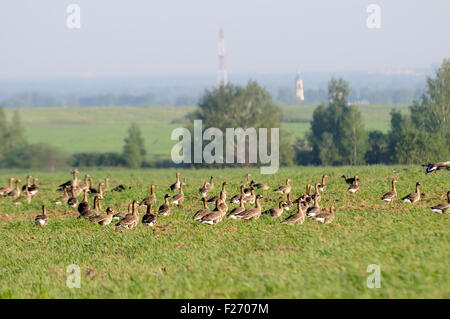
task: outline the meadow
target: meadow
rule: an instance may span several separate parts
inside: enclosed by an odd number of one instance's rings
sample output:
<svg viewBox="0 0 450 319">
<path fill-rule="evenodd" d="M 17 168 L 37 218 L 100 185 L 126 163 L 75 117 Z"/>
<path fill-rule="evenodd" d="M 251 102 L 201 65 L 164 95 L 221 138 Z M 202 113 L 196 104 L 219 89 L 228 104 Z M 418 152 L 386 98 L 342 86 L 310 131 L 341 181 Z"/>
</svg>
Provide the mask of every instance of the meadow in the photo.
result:
<svg viewBox="0 0 450 319">
<path fill-rule="evenodd" d="M 449 215 L 436 215 L 428 207 L 446 201 L 445 193 L 449 188 L 449 172 L 426 175 L 421 166 L 392 166 L 326 167 L 301 167 L 281 168 L 276 175 L 260 175 L 258 169 L 216 169 L 180 170 L 182 177 L 187 177 L 184 207 L 173 208 L 170 216 L 158 218 L 156 226 L 149 228 L 138 225 L 136 230 L 115 232 L 113 225 L 103 227 L 78 218 L 77 209 L 53 204 L 58 195 L 56 186 L 71 178 L 69 172 L 50 173 L 46 172 L 0 171 L 0 180 L 4 185 L 9 175 L 25 179 L 26 174 L 40 177 L 41 189 L 31 204 L 14 205 L 10 198 L 0 198 L 0 298 L 450 298 L 450 238 Z M 283 225 L 279 222 L 287 216 L 288 212 L 278 219 L 263 216 L 258 220 L 246 221 L 226 219 L 213 228 L 192 221 L 192 216 L 201 206 L 198 189 L 212 174 L 217 179 L 213 195 L 218 194 L 222 180 L 232 182 L 227 191 L 229 196 L 239 192 L 239 185 L 248 171 L 256 181 L 262 181 L 274 188 L 284 183 L 287 177 L 291 178 L 293 199 L 304 192 L 307 183 L 319 182 L 323 173 L 329 175 L 326 192 L 320 204 L 328 208 L 334 203 L 338 209 L 333 223 L 324 226 L 308 219 L 303 225 Z M 112 187 L 122 183 L 132 188 L 122 192 L 106 192 L 103 209 L 109 206 L 124 211 L 129 201 L 147 196 L 150 184 L 154 182 L 159 206 L 168 186 L 175 181 L 175 170 L 92 169 L 79 175 L 90 174 L 96 183 L 108 176 Z M 397 177 L 399 197 L 414 191 L 415 182 L 420 180 L 425 197 L 415 205 L 397 202 L 391 206 L 380 200 L 381 195 L 390 190 L 390 180 Z M 81 268 L 81 288 L 68 289 L 66 268 L 73 263 Z M 366 284 L 370 264 L 379 265 L 381 270 L 381 288 L 369 289 Z M 348 194 L 342 174 L 360 176 L 360 191 L 355 194 Z M 32 222 L 43 203 L 48 207 L 49 224 L 41 229 Z M 277 205 L 279 194 L 259 190 L 265 196 L 262 202 L 263 210 Z M 146 212 L 142 207 L 140 217 Z"/>
<path fill-rule="evenodd" d="M 196 107 L 73 107 L 69 108 L 43 107 L 34 107 L 32 108 L 21 108 L 20 113 L 26 132 L 27 139 L 31 143 L 37 143 L 44 142 L 59 148 L 68 154 L 83 152 L 121 152 L 123 145 L 123 141 L 127 134 L 127 130 L 131 122 L 138 123 L 143 134 L 148 156 L 168 159 L 174 142 L 170 140 L 170 135 L 173 129 L 187 124 L 185 119 L 186 115 L 194 111 Z M 310 127 L 309 123 L 316 105 L 301 105 L 297 106 L 283 106 L 283 120 L 281 128 L 291 133 L 296 138 L 303 138 Z M 390 125 L 390 111 L 395 108 L 405 113 L 409 111 L 407 105 L 357 105 L 361 112 L 363 121 L 367 130 L 378 130 L 388 132 Z M 10 118 L 12 110 L 7 109 L 7 114 Z"/>
</svg>

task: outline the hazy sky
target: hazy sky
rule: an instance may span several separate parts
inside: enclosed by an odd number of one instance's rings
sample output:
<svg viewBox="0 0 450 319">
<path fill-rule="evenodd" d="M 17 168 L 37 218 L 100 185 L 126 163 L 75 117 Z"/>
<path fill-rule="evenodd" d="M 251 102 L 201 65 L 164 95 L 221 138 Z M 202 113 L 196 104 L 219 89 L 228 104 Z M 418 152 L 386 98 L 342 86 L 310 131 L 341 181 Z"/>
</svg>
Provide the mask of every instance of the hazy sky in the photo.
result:
<svg viewBox="0 0 450 319">
<path fill-rule="evenodd" d="M 169 74 L 208 74 L 216 72 L 218 63 L 217 54 L 218 29 L 222 26 L 225 31 L 228 73 L 265 73 L 294 72 L 298 67 L 305 71 L 340 70 L 362 70 L 399 69 L 428 67 L 433 63 L 440 63 L 444 57 L 450 57 L 450 0 L 420 1 L 402 0 L 390 1 L 372 0 L 312 1 L 290 0 L 158 0 L 38 0 L 1 0 L 0 5 L 0 78 L 18 77 L 129 76 Z M 71 30 L 66 27 L 67 5 L 77 3 L 81 8 L 81 28 Z M 381 7 L 381 29 L 370 29 L 366 26 L 367 6 L 373 2 Z"/>
</svg>

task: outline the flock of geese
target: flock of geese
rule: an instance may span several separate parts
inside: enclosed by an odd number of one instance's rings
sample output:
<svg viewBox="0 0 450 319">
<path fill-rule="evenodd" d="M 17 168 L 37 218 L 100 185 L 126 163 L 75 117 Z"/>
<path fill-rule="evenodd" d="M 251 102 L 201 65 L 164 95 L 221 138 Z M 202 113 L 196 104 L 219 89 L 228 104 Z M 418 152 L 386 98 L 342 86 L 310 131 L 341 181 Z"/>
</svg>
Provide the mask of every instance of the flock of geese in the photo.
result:
<svg viewBox="0 0 450 319">
<path fill-rule="evenodd" d="M 194 213 L 193 220 L 201 224 L 216 225 L 225 218 L 247 220 L 258 219 L 264 214 L 278 219 L 285 212 L 296 206 L 296 211 L 280 222 L 284 224 L 303 224 L 307 218 L 325 224 L 333 222 L 336 210 L 334 204 L 327 209 L 320 206 L 320 201 L 326 193 L 326 183 L 327 175 L 322 176 L 321 182 L 312 185 L 307 183 L 306 192 L 292 201 L 290 179 L 286 179 L 285 183 L 272 191 L 282 195 L 281 199 L 276 207 L 266 210 L 262 210 L 261 201 L 265 196 L 254 192 L 271 190 L 270 186 L 250 180 L 251 175 L 247 173 L 246 178 L 240 185 L 240 192 L 231 197 L 227 203 L 227 193 L 226 188 L 229 182 L 222 182 L 219 194 L 210 196 L 215 187 L 213 176 L 199 188 L 198 192 L 203 204 L 202 208 Z M 176 173 L 176 181 L 167 188 L 173 192 L 178 192 L 173 195 L 165 194 L 164 201 L 159 207 L 157 212 L 153 213 L 153 207 L 157 202 L 154 183 L 151 185 L 149 195 L 140 201 L 134 200 L 128 204 L 128 210 L 124 212 L 116 212 L 113 208 L 109 207 L 102 213 L 101 201 L 105 199 L 105 192 L 123 191 L 128 188 L 121 184 L 110 190 L 108 177 L 94 188 L 93 181 L 89 175 L 85 175 L 84 182 L 81 186 L 78 178 L 79 170 L 74 170 L 72 179 L 62 184 L 57 188 L 64 193 L 55 200 L 55 204 L 77 208 L 79 217 L 100 225 L 109 225 L 116 219 L 115 230 L 134 229 L 140 222 L 145 226 L 155 226 L 158 216 L 169 216 L 173 207 L 183 206 L 184 196 L 183 189 L 186 185 L 186 178 L 181 182 L 179 172 Z M 20 187 L 21 179 L 9 178 L 7 186 L 0 188 L 0 196 L 11 196 L 14 203 L 19 204 L 24 199 L 29 203 L 39 193 L 38 179 L 27 175 L 26 184 Z M 401 198 L 402 201 L 413 205 L 421 200 L 420 185 L 417 181 L 415 191 Z M 348 185 L 347 191 L 354 194 L 358 192 L 360 178 L 356 176 L 348 178 L 342 174 L 344 180 Z M 440 214 L 450 212 L 450 191 L 447 191 L 447 202 L 431 207 L 431 211 Z M 396 179 L 392 183 L 392 190 L 382 195 L 381 200 L 387 202 L 392 203 L 397 200 Z M 450 170 L 450 162 L 427 164 L 426 173 L 435 172 L 442 169 Z M 41 226 L 47 225 L 49 219 L 44 204 L 41 213 L 35 217 L 35 224 Z M 138 209 L 142 206 L 146 206 L 146 213 L 140 218 Z M 88 194 L 95 194 L 92 208 L 88 200 Z M 239 204 L 229 211 L 228 204 Z M 207 205 L 214 205 L 214 209 L 210 209 Z M 82 202 L 77 200 L 82 195 Z"/>
</svg>

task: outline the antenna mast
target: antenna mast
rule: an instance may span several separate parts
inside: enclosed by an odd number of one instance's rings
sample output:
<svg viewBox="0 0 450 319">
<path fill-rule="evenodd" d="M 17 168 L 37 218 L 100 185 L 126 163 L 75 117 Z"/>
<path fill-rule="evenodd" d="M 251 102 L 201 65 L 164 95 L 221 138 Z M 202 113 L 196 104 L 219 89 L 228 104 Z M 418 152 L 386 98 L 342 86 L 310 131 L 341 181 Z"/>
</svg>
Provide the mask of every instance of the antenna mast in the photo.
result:
<svg viewBox="0 0 450 319">
<path fill-rule="evenodd" d="M 225 46 L 224 33 L 223 28 L 220 28 L 219 32 L 219 36 L 218 55 L 219 59 L 218 78 L 218 85 L 221 86 L 226 86 L 227 84 L 227 78 L 226 63 L 225 50 Z"/>
</svg>

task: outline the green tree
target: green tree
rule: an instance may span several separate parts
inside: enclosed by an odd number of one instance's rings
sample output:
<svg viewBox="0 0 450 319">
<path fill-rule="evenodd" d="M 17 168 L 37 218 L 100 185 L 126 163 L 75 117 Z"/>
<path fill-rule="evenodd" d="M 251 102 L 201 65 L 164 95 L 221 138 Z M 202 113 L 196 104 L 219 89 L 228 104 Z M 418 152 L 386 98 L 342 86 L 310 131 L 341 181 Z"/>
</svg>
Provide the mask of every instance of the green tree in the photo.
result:
<svg viewBox="0 0 450 319">
<path fill-rule="evenodd" d="M 341 78 L 337 79 L 333 77 L 329 82 L 328 87 L 328 97 L 329 101 L 328 105 L 322 104 L 317 107 L 313 114 L 313 118 L 311 124 L 311 131 L 309 135 L 309 141 L 312 146 L 315 162 L 328 165 L 355 165 L 364 163 L 364 157 L 367 147 L 367 135 L 363 127 L 360 112 L 353 106 L 348 105 L 346 99 L 350 91 L 348 83 Z"/>
<path fill-rule="evenodd" d="M 12 118 L 11 123 L 9 126 L 9 140 L 11 147 L 12 148 L 24 146 L 26 143 L 25 130 L 23 126 L 22 126 L 20 114 L 18 110 L 15 110 Z"/>
<path fill-rule="evenodd" d="M 125 140 L 125 143 L 123 151 L 123 157 L 127 167 L 134 168 L 141 168 L 146 152 L 144 146 L 144 141 L 140 130 L 136 123 L 132 123 L 128 131 L 128 136 Z"/>
</svg>

